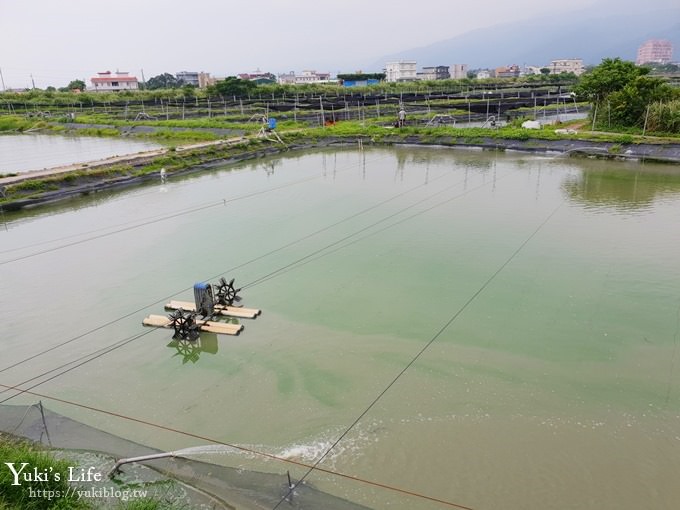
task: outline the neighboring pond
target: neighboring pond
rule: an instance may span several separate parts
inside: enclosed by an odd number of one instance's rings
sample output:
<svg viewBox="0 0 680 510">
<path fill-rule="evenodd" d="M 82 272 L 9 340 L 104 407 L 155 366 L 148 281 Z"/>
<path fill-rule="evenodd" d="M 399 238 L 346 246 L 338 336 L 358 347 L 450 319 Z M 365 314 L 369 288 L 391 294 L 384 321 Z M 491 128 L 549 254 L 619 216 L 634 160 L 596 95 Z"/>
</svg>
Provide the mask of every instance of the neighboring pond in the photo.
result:
<svg viewBox="0 0 680 510">
<path fill-rule="evenodd" d="M 0 175 L 11 173 L 20 173 L 58 166 L 98 160 L 114 156 L 122 156 L 155 149 L 162 146 L 155 143 L 136 140 L 128 140 L 117 138 L 107 138 L 72 136 L 37 134 L 24 134 L 0 135 Z"/>
<path fill-rule="evenodd" d="M 439 148 L 403 147 L 295 153 L 124 192 L 105 192 L 38 210 L 6 215 L 0 229 L 0 324 L 0 382 L 28 387 L 50 380 L 33 391 L 312 464 L 408 366 L 406 370 L 320 465 L 328 469 L 479 510 L 675 508 L 680 495 L 680 325 L 680 167 Z M 172 297 L 191 300 L 193 283 L 223 275 L 242 286 L 243 305 L 264 310 L 238 337 L 203 336 L 194 347 L 177 345 L 168 330 L 148 331 L 140 325 L 145 314 L 163 314 L 163 304 Z M 177 450 L 206 442 L 40 397 L 23 394 L 11 403 L 43 402 L 49 408 L 112 433 L 160 449 Z M 373 508 L 435 509 L 447 505 L 315 471 L 307 479 L 319 488 Z M 301 478 L 304 468 L 242 453 L 199 457 L 204 461 Z M 48 371 L 109 346 L 119 348 L 66 373 Z M 6 371 L 2 369 L 67 340 L 67 344 Z"/>
</svg>

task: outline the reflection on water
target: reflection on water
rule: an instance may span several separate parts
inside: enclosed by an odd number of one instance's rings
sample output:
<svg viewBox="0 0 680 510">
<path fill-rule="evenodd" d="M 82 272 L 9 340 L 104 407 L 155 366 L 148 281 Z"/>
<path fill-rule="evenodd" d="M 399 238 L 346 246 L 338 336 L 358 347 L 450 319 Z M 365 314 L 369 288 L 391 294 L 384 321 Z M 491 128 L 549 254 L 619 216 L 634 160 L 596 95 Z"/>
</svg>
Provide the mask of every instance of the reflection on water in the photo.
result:
<svg viewBox="0 0 680 510">
<path fill-rule="evenodd" d="M 662 169 L 649 166 L 642 168 L 638 165 L 622 169 L 600 168 L 588 168 L 585 164 L 581 174 L 571 174 L 565 178 L 562 187 L 570 200 L 584 205 L 590 208 L 608 208 L 629 211 L 641 211 L 650 209 L 655 201 L 662 200 L 680 194 L 680 169 L 661 171 Z"/>
<path fill-rule="evenodd" d="M 227 274 L 244 283 L 248 300 L 266 312 L 238 337 L 202 337 L 194 344 L 169 343 L 168 330 L 156 331 L 59 376 L 36 389 L 54 395 L 232 444 L 245 445 L 286 458 L 316 461 L 432 338 L 436 339 L 342 440 L 321 466 L 478 509 L 673 508 L 680 498 L 680 405 L 679 334 L 680 240 L 673 229 L 680 215 L 677 167 L 437 148 L 401 147 L 396 149 L 330 150 L 286 154 L 127 191 L 82 198 L 64 205 L 18 214 L 0 234 L 1 368 L 80 335 L 76 340 L 0 374 L 0 382 L 16 384 L 140 333 L 142 318 L 173 298 L 186 298 L 193 283 Z M 53 402 L 59 411 L 113 433 L 167 451 L 191 447 L 188 437 Z M 325 473 L 313 473 L 311 483 L 371 508 L 439 508 L 425 501 Z M 218 455 L 216 461 L 232 467 L 284 475 L 288 465 L 258 456 Z M 45 239 L 62 247 L 47 252 Z M 291 477 L 299 479 L 303 471 L 291 467 Z M 25 394 L 15 401 L 33 403 Z"/>
<path fill-rule="evenodd" d="M 189 362 L 194 364 L 199 360 L 202 353 L 214 355 L 218 352 L 218 339 L 216 334 L 210 333 L 202 332 L 196 340 L 191 340 L 179 338 L 175 338 L 166 346 L 176 351 L 172 357 L 179 357 L 182 361 L 183 366 Z"/>
</svg>

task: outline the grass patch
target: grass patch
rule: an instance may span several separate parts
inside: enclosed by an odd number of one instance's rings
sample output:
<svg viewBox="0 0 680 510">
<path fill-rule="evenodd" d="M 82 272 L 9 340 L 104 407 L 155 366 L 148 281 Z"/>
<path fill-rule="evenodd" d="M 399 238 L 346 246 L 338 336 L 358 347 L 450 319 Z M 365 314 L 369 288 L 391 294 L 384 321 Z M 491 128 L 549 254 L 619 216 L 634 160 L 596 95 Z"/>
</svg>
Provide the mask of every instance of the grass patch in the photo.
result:
<svg viewBox="0 0 680 510">
<path fill-rule="evenodd" d="M 81 136 L 107 137 L 112 137 L 119 136 L 120 132 L 114 128 L 85 128 L 77 130 L 77 134 Z"/>
<path fill-rule="evenodd" d="M 86 499 L 80 499 L 68 482 L 68 468 L 76 464 L 64 459 L 56 458 L 50 451 L 30 442 L 0 433 L 0 510 L 96 510 L 100 509 L 131 510 L 181 510 L 187 508 L 185 504 L 171 500 L 167 497 L 152 497 L 133 499 L 118 502 L 113 506 Z M 23 477 L 24 472 L 34 474 L 34 470 L 41 474 L 43 481 L 25 481 Z M 19 478 L 20 485 L 14 485 L 14 474 L 4 463 L 12 463 L 15 470 L 20 471 Z M 24 462 L 28 464 L 21 472 L 21 467 Z M 51 498 L 41 496 L 44 494 L 52 494 Z M 37 490 L 43 491 L 37 496 Z"/>
<path fill-rule="evenodd" d="M 219 139 L 217 135 L 211 132 L 199 131 L 172 131 L 167 129 L 163 129 L 152 133 L 150 133 L 144 136 L 153 139 L 157 139 L 165 141 L 189 142 L 202 141 L 213 141 Z"/>
<path fill-rule="evenodd" d="M 47 452 L 27 442 L 13 440 L 0 434 L 0 458 L 3 464 L 0 470 L 0 507 L 28 510 L 61 509 L 82 509 L 91 508 L 88 504 L 78 499 L 77 495 L 66 494 L 70 486 L 67 481 L 69 464 L 67 460 L 57 460 Z M 13 463 L 17 472 L 21 467 L 23 463 L 27 463 L 24 473 L 36 469 L 38 473 L 48 473 L 45 477 L 48 481 L 34 482 L 26 482 L 22 480 L 20 475 L 19 485 L 14 485 L 14 475 L 4 463 Z M 53 491 L 60 496 L 50 499 L 39 497 L 32 497 L 31 490 Z"/>
<path fill-rule="evenodd" d="M 14 131 L 21 132 L 31 128 L 36 125 L 36 121 L 27 119 L 22 116 L 14 115 L 8 115 L 4 116 L 0 116 L 0 132 L 10 132 Z"/>
</svg>

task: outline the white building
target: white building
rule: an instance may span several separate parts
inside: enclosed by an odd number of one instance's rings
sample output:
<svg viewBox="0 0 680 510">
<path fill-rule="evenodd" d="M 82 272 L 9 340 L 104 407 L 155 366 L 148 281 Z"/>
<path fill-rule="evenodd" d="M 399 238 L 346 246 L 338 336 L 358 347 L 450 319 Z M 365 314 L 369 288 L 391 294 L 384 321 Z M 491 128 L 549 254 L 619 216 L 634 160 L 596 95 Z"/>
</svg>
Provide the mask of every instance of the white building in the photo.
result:
<svg viewBox="0 0 680 510">
<path fill-rule="evenodd" d="M 550 70 L 550 74 L 573 73 L 578 76 L 585 72 L 585 68 L 582 59 L 561 59 L 557 60 L 554 60 L 547 66 Z"/>
<path fill-rule="evenodd" d="M 128 90 L 138 90 L 138 80 L 135 76 L 130 76 L 128 72 L 120 72 L 112 73 L 109 71 L 104 72 L 99 72 L 97 77 L 92 77 L 90 80 L 93 86 L 93 90 L 96 92 L 114 92 Z"/>
<path fill-rule="evenodd" d="M 468 64 L 454 64 L 449 67 L 449 73 L 451 79 L 462 79 L 467 78 L 468 68 Z"/>
<path fill-rule="evenodd" d="M 296 74 L 292 71 L 289 73 L 279 74 L 277 79 L 280 84 L 296 84 L 319 83 L 326 83 L 330 82 L 330 73 L 324 72 L 318 72 L 314 70 L 303 70 L 301 74 Z"/>
<path fill-rule="evenodd" d="M 539 75 L 543 74 L 541 72 L 541 67 L 535 66 L 524 66 L 524 67 L 521 71 L 521 76 Z"/>
<path fill-rule="evenodd" d="M 394 62 L 388 62 L 385 69 L 386 79 L 387 82 L 395 82 L 414 81 L 418 79 L 417 76 L 416 61 L 398 61 Z"/>
</svg>

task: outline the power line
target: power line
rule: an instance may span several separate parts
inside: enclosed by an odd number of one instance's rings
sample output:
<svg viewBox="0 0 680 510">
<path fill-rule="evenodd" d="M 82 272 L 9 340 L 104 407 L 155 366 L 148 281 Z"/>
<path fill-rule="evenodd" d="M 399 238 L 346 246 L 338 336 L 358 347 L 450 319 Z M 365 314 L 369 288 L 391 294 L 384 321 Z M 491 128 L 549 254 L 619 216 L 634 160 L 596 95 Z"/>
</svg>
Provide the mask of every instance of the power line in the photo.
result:
<svg viewBox="0 0 680 510">
<path fill-rule="evenodd" d="M 359 233 L 400 214 L 405 211 L 430 199 L 435 196 L 445 192 L 461 183 L 457 182 L 397 212 L 387 216 L 360 230 L 339 240 L 296 260 L 289 264 L 247 285 L 248 286 L 253 286 L 268 280 L 286 271 L 291 269 L 302 261 L 320 253 L 327 249 L 340 243 L 350 238 Z M 68 344 L 89 334 L 130 316 L 151 306 L 170 299 L 179 292 L 172 295 L 116 319 L 75 337 L 13 364 L 0 370 L 0 373 Z M 425 183 L 420 185 L 389 198 L 382 202 L 350 216 L 331 225 L 318 230 L 293 242 L 271 251 L 236 267 L 230 270 L 238 268 L 269 255 L 312 236 L 329 229 L 345 221 L 376 208 L 398 197 L 408 193 L 425 185 Z M 479 186 L 439 203 L 390 225 L 379 231 L 381 231 L 394 226 L 425 212 L 486 186 L 489 183 L 485 183 Z M 58 367 L 31 379 L 19 384 L 24 384 L 62 367 Z M 356 242 L 376 233 L 375 232 L 354 241 Z M 330 253 L 330 252 L 311 259 L 315 260 Z M 31 387 L 32 389 L 47 381 L 44 381 Z M 5 402 L 14 397 L 12 396 L 0 402 Z M 338 247 L 335 251 L 344 248 L 346 245 Z M 47 380 L 52 380 L 60 375 L 57 375 Z M 221 275 L 216 275 L 214 278 Z"/>
<path fill-rule="evenodd" d="M 114 345 L 89 354 L 85 355 L 80 358 L 81 362 L 74 365 L 74 360 L 61 366 L 52 369 L 39 375 L 25 381 L 13 387 L 9 387 L 3 384 L 7 389 L 2 392 L 5 392 L 12 388 L 16 388 L 36 379 L 38 379 L 49 373 L 54 372 L 68 365 L 72 365 L 71 367 L 58 373 L 47 379 L 41 381 L 28 388 L 22 390 L 1 401 L 0 404 L 4 403 L 13 398 L 23 393 L 32 393 L 31 390 L 38 386 L 55 379 L 83 365 L 101 357 L 149 333 L 154 330 L 149 331 L 121 341 Z M 336 225 L 380 206 L 388 202 L 413 190 L 425 186 L 422 184 L 412 189 L 401 193 L 389 198 L 382 202 L 374 205 L 360 212 L 354 214 L 342 220 L 306 236 L 304 238 L 310 237 L 318 233 L 331 228 Z M 372 483 L 374 485 L 394 490 L 399 490 L 400 492 L 414 496 L 420 497 L 452 506 L 460 508 L 468 508 L 453 503 L 423 495 L 410 491 L 406 491 L 388 486 L 388 485 Z M 461 183 L 459 182 L 452 185 L 429 196 L 425 199 L 419 201 L 404 209 L 403 209 L 396 213 L 383 218 L 377 222 L 373 223 L 372 226 L 374 226 L 405 211 L 414 206 L 422 203 L 427 200 L 452 188 Z M 310 466 L 306 465 L 304 466 L 310 468 L 310 473 L 312 469 L 318 469 L 321 471 L 326 471 L 316 466 Z M 438 204 L 436 205 L 440 205 L 458 197 L 458 196 Z M 364 228 L 354 234 L 367 230 Z M 337 244 L 337 242 L 329 245 L 326 248 Z M 469 191 L 470 192 L 474 191 L 479 188 L 479 187 Z M 32 356 L 31 359 L 38 356 L 39 354 Z M 345 236 L 340 242 L 347 239 Z M 269 275 L 267 279 L 268 279 L 274 276 Z M 48 351 L 56 348 L 56 346 L 48 350 Z M 255 282 L 250 285 L 258 284 Z M 318 249 L 317 251 L 313 253 L 318 253 Z M 324 456 L 325 456 L 329 453 L 327 452 Z M 349 429 L 345 434 L 349 432 Z M 349 478 L 355 478 L 354 476 Z M 3 371 L 7 369 L 6 367 Z M 64 345 L 65 343 L 60 344 Z M 343 435 L 340 439 L 342 439 Z"/>
<path fill-rule="evenodd" d="M 87 238 L 51 248 L 39 251 L 29 254 L 11 259 L 0 261 L 0 266 L 34 257 L 40 255 L 56 251 L 61 249 L 78 245 L 94 240 L 104 238 L 116 234 L 170 219 L 211 208 L 218 206 L 225 205 L 225 199 L 192 209 L 176 213 L 157 219 L 118 229 L 111 232 L 105 233 Z"/>
<path fill-rule="evenodd" d="M 321 177 L 317 175 L 309 178 L 302 179 L 274 187 L 227 199 L 225 198 L 208 204 L 174 213 L 160 218 L 151 220 L 105 233 L 69 243 L 60 246 L 47 249 L 11 259 L 0 261 L 0 265 L 3 265 L 51 252 L 81 244 L 94 240 L 103 238 L 113 235 L 174 218 L 215 207 L 224 205 L 263 194 L 311 181 Z M 360 163 L 354 163 L 339 171 L 347 171 L 360 165 Z M 381 157 L 372 161 L 377 161 L 385 157 Z"/>
<path fill-rule="evenodd" d="M 145 222 L 154 218 L 160 221 L 164 219 L 164 215 L 154 215 L 146 218 L 138 218 L 132 221 L 117 224 L 81 232 L 74 234 L 51 239 L 44 240 L 26 245 L 0 250 L 0 254 L 8 253 L 62 241 L 73 238 L 104 231 L 115 228 L 123 227 L 127 225 L 136 224 L 140 221 Z M 135 198 L 158 193 L 157 191 L 156 191 L 135 195 Z M 184 209 L 184 211 L 189 211 L 189 209 Z"/>
<path fill-rule="evenodd" d="M 334 250 L 323 253 L 327 249 L 346 241 L 354 236 L 398 215 L 412 207 L 430 199 L 433 195 L 376 222 L 339 240 L 302 257 L 243 286 L 242 288 L 246 288 L 257 285 L 286 272 L 291 269 L 299 267 L 304 260 L 305 264 L 323 257 L 376 234 L 393 227 L 442 205 L 462 197 L 472 192 L 482 188 L 488 185 L 488 183 L 484 183 L 476 187 L 417 212 L 412 215 L 397 221 L 377 231 L 371 232 L 344 245 L 338 247 Z M 318 255 L 315 259 L 313 255 Z"/>
<path fill-rule="evenodd" d="M 36 387 L 59 377 L 85 364 L 95 360 L 136 340 L 154 331 L 155 330 L 148 330 L 127 338 L 116 343 L 112 346 L 108 346 L 81 357 L 76 360 L 69 361 L 69 362 L 26 380 L 18 384 L 22 386 L 25 384 L 64 367 L 80 361 L 81 362 L 49 378 L 39 382 L 27 389 L 30 390 Z M 1 405 L 18 395 L 17 393 L 6 398 L 0 402 Z M 10 391 L 5 389 L 0 394 Z"/>
<path fill-rule="evenodd" d="M 440 336 L 489 285 L 557 212 L 562 204 L 560 204 L 482 285 L 464 304 L 437 332 L 393 379 L 388 384 L 378 395 L 313 465 L 300 464 L 309 469 L 301 479 L 292 486 L 287 493 L 277 504 L 274 509 L 278 508 L 296 488 L 301 483 L 315 470 L 323 472 L 336 473 L 317 467 L 323 460 L 347 435 L 404 374 Z M 20 392 L 0 401 L 0 405 L 22 393 L 35 394 L 29 390 L 52 380 L 81 366 L 107 354 L 153 331 L 151 330 L 120 342 L 113 347 L 102 350 L 97 354 L 61 372 L 26 389 L 1 384 L 6 390 L 13 389 Z M 397 489 L 401 492 L 460 508 L 469 508 L 464 506 L 411 492 Z M 59 367 L 19 384 L 21 385 L 61 368 Z M 225 443 L 219 443 L 229 446 L 236 447 Z M 385 489 L 390 487 L 381 484 Z M 73 361 L 62 366 L 74 363 Z M 91 355 L 85 355 L 82 359 Z M 278 457 L 270 456 L 274 458 L 279 459 Z M 135 421 L 145 422 L 135 419 Z M 349 477 L 353 479 L 359 478 Z"/>
<path fill-rule="evenodd" d="M 421 187 L 426 185 L 421 183 L 420 185 L 389 198 L 380 203 L 353 214 L 328 226 L 315 231 L 287 244 L 231 268 L 207 279 L 210 280 L 218 277 L 252 263 L 316 235 L 342 223 L 367 212 Z M 192 289 L 188 287 L 135 310 L 65 341 L 10 365 L 0 369 L 1 373 L 36 358 L 95 332 L 142 311 L 150 307 L 168 300 L 180 293 Z M 264 277 L 249 284 L 249 286 L 255 285 L 260 280 L 264 281 Z M 446 190 L 461 183 L 459 182 L 445 189 Z M 317 253 L 322 250 L 318 250 L 313 253 Z M 441 190 L 434 195 L 441 193 Z"/>
<path fill-rule="evenodd" d="M 55 350 L 102 329 L 142 311 L 154 305 L 170 299 L 179 293 L 176 293 L 163 298 L 150 305 L 146 305 L 131 312 L 110 321 L 104 324 L 100 325 L 70 339 L 53 346 L 5 367 L 0 370 L 1 373 Z M 190 290 L 190 287 L 182 290 Z"/>
<path fill-rule="evenodd" d="M 488 286 L 501 272 L 520 252 L 535 236 L 543 227 L 557 212 L 563 204 L 563 201 L 545 219 L 519 246 L 505 261 L 453 315 L 449 319 L 436 333 L 416 354 L 406 365 L 387 385 L 347 428 L 338 438 L 308 470 L 301 479 L 297 481 L 279 501 L 272 509 L 275 510 L 286 500 L 299 484 L 305 480 L 340 442 L 396 383 L 403 375 L 440 336 L 463 312 Z"/>
<path fill-rule="evenodd" d="M 302 261 L 319 254 L 325 250 L 342 242 L 349 239 L 355 235 L 389 219 L 446 191 L 461 183 L 457 182 L 397 212 L 387 216 L 360 230 L 324 247 L 294 261 L 263 277 L 248 284 L 244 287 L 253 286 L 268 280 L 286 271 L 291 269 Z M 0 373 L 68 344 L 91 333 L 96 331 L 139 312 L 153 305 L 171 299 L 176 293 L 156 302 L 107 323 L 75 337 L 13 364 L 0 370 Z M 366 209 L 328 226 L 318 230 L 299 239 L 269 252 L 232 269 L 238 268 L 269 255 L 312 236 L 329 229 L 341 223 L 378 207 L 398 197 L 408 193 L 425 185 L 426 184 L 422 184 L 411 189 L 398 194 L 387 199 Z M 416 216 L 481 188 L 487 185 L 487 182 L 477 187 L 439 203 L 390 225 L 381 230 L 381 231 L 392 227 Z M 24 384 L 62 367 L 58 367 L 19 384 Z M 354 241 L 356 242 L 376 233 L 375 232 Z M 330 253 L 330 252 L 318 256 L 315 260 Z M 13 396 L 4 400 L 0 403 L 5 402 L 14 397 Z M 43 383 L 41 382 L 31 387 L 31 389 Z M 347 245 L 336 248 L 342 250 Z M 52 380 L 59 376 L 55 376 L 47 380 Z M 225 273 L 221 273 L 213 277 L 217 277 Z M 73 363 L 71 362 L 63 366 Z"/>
<path fill-rule="evenodd" d="M 457 182 L 411 205 L 381 219 L 343 238 L 294 261 L 244 286 L 243 288 L 257 285 L 289 270 L 301 262 L 321 253 L 329 248 L 349 239 L 356 235 L 400 214 L 407 210 L 428 200 L 435 196 L 451 189 L 461 183 Z M 167 300 L 182 292 L 191 288 L 185 288 L 178 292 L 122 316 L 74 337 L 1 369 L 0 373 L 64 346 L 112 324 L 137 313 L 149 307 Z M 341 223 L 378 207 L 392 200 L 425 185 L 422 184 L 411 189 L 398 194 L 382 202 L 350 216 L 331 225 L 318 230 L 299 239 L 248 261 L 229 270 L 232 271 L 251 263 L 331 228 Z M 464 193 L 441 202 L 391 225 L 381 231 L 396 225 L 450 201 L 482 188 L 489 183 L 485 183 Z M 210 278 L 215 278 L 227 272 L 223 272 Z M 328 254 L 327 253 L 308 261 L 317 259 Z M 357 242 L 369 236 L 365 236 L 353 242 Z M 336 249 L 343 249 L 343 245 Z"/>
<path fill-rule="evenodd" d="M 352 215 L 321 229 L 309 234 L 306 236 L 269 252 L 248 262 L 249 263 L 274 253 L 303 240 L 318 234 L 318 233 L 322 232 L 360 215 L 365 213 L 408 193 L 425 185 L 424 183 L 420 185 L 393 196 L 383 201 L 368 208 L 358 212 Z M 5 371 L 18 365 L 24 362 L 39 356 L 73 341 L 84 336 L 101 328 L 96 329 L 72 339 L 68 341 L 57 345 L 47 350 L 37 354 L 31 357 L 16 363 L 8 367 L 3 368 L 0 373 Z M 39 378 L 58 369 L 68 365 L 75 361 L 70 361 L 70 362 L 50 370 L 32 378 L 17 384 L 19 385 L 23 385 L 31 381 Z M 29 389 L 35 388 L 35 387 L 55 378 L 56 376 L 33 386 Z M 170 297 L 163 298 L 160 302 L 164 301 L 171 298 L 173 296 L 168 296 Z M 1 404 L 14 397 L 10 397 L 0 402 Z M 138 313 L 142 309 L 139 309 L 131 313 L 133 314 Z M 113 323 L 111 321 L 102 327 L 102 328 Z M 274 276 L 270 276 L 265 279 L 268 280 Z M 145 309 L 153 305 L 150 305 L 143 308 Z M 442 177 L 446 174 L 441 174 L 443 175 L 437 178 L 437 179 Z M 5 392 L 8 390 L 3 390 L 0 394 Z M 126 342 L 122 345 L 125 345 L 130 342 Z M 128 314 L 124 318 L 129 316 L 132 314 Z M 138 336 L 132 339 L 140 338 Z M 119 347 L 115 347 L 112 351 Z M 214 278 L 221 275 L 216 275 Z M 90 355 L 88 353 L 85 357 Z M 157 302 L 153 304 L 157 304 Z M 295 264 L 296 262 L 292 263 Z"/>
<path fill-rule="evenodd" d="M 441 334 L 463 311 L 486 287 L 519 252 L 551 217 L 558 210 L 556 209 L 546 220 L 516 251 L 485 283 L 451 319 L 444 326 L 419 352 L 411 361 L 376 398 L 369 406 L 341 436 L 335 442 L 313 466 L 304 466 L 310 468 L 304 476 L 295 486 L 299 485 L 313 470 L 326 471 L 318 467 L 318 465 L 329 453 L 370 410 L 377 402 L 396 382 L 406 371 L 425 351 Z M 132 341 L 149 333 L 143 333 L 121 342 L 117 345 L 110 348 L 102 349 L 100 353 L 48 379 L 38 383 L 30 388 L 24 389 L 2 385 L 9 389 L 16 389 L 22 393 L 33 393 L 29 391 L 37 386 L 62 375 L 106 354 Z M 418 204 L 430 199 L 441 192 L 441 191 L 430 196 L 426 199 L 420 201 L 396 213 L 382 219 L 372 225 L 373 226 L 399 214 Z M 431 210 L 431 209 L 459 197 L 454 197 L 438 204 L 437 204 L 426 210 Z M 333 246 L 352 236 L 348 236 L 326 247 L 327 248 Z M 59 368 L 55 368 L 39 376 L 33 378 L 29 380 L 33 380 L 56 370 Z M 353 236 L 365 230 L 371 226 L 369 226 L 354 233 Z M 271 274 L 266 277 L 259 280 L 263 281 L 272 277 Z M 16 394 L 0 402 L 2 403 L 17 395 Z M 413 215 L 408 218 L 403 219 L 399 223 L 411 218 L 416 215 Z M 299 259 L 296 263 L 310 256 L 310 254 L 302 259 Z M 255 281 L 248 285 L 254 285 L 259 282 Z M 468 508 L 453 504 L 452 505 L 461 508 Z M 335 225 L 332 225 L 321 230 L 324 230 L 330 228 Z M 393 224 L 385 228 L 390 228 L 396 224 Z M 379 204 L 368 209 L 376 208 Z M 358 213 L 350 217 L 353 217 L 362 213 Z M 448 502 L 440 501 L 447 504 L 452 504 Z M 421 214 L 425 211 L 422 211 L 416 214 Z M 87 355 L 80 359 L 82 359 L 91 355 Z M 435 499 L 427 497 L 427 499 L 435 500 Z M 70 362 L 64 366 L 74 363 Z M 318 250 L 311 255 L 318 253 Z M 22 385 L 29 381 L 24 381 Z M 386 200 L 388 201 L 396 197 Z M 290 491 L 294 490 L 294 486 Z M 412 495 L 416 495 L 415 493 L 411 493 Z M 405 192 L 399 195 L 403 195 Z M 280 503 L 276 505 L 278 507 Z"/>
<path fill-rule="evenodd" d="M 69 405 L 148 426 L 193 438 L 232 448 L 236 450 L 274 460 L 306 468 L 312 468 L 312 465 L 291 459 L 281 457 L 242 446 L 189 432 L 119 413 L 56 397 L 39 393 L 0 383 L 5 389 L 18 391 L 22 394 L 27 394 Z M 469 507 L 452 502 L 418 493 L 413 491 L 351 475 L 319 467 L 314 467 L 317 471 L 380 488 L 442 504 L 448 506 L 465 510 L 474 510 Z"/>
<path fill-rule="evenodd" d="M 180 293 L 192 289 L 188 287 L 156 301 L 87 331 L 70 339 L 55 345 L 47 349 L 0 369 L 1 373 L 73 342 L 142 311 L 152 306 L 168 300 Z M 171 216 L 153 220 L 105 234 L 94 237 L 98 238 L 147 225 L 193 212 L 224 204 L 225 200 L 220 202 L 186 210 L 180 213 L 176 213 Z M 326 228 L 317 231 L 293 242 L 245 262 L 226 271 L 217 276 L 242 267 L 310 237 L 356 216 L 362 213 L 357 213 Z M 234 201 L 275 190 L 288 186 L 309 180 L 318 178 L 318 175 L 312 178 L 298 181 L 277 187 L 234 198 L 229 201 Z M 90 238 L 49 250 L 46 250 L 38 253 L 45 253 L 68 246 L 85 242 L 95 238 Z M 358 165 L 359 164 L 352 164 L 342 171 L 346 171 Z M 14 261 L 13 260 L 0 262 L 0 266 L 4 263 Z M 32 256 L 32 255 L 14 259 L 18 260 Z M 364 212 L 374 208 L 372 207 L 365 210 Z"/>
</svg>

